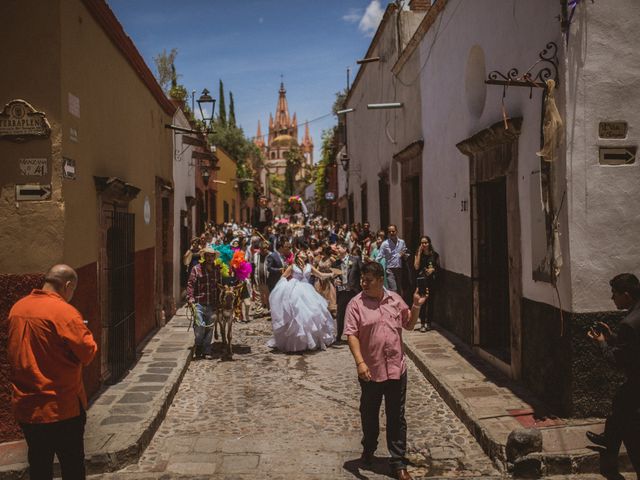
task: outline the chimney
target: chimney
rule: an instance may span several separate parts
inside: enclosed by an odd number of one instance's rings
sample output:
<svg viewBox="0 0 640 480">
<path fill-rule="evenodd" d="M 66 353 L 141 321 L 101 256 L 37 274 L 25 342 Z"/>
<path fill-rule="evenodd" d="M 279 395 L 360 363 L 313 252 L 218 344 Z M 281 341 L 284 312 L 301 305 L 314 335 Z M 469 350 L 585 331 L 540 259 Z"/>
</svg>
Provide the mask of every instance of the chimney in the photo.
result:
<svg viewBox="0 0 640 480">
<path fill-rule="evenodd" d="M 421 12 L 428 11 L 431 6 L 431 0 L 410 0 L 409 5 L 410 10 L 416 12 Z"/>
</svg>

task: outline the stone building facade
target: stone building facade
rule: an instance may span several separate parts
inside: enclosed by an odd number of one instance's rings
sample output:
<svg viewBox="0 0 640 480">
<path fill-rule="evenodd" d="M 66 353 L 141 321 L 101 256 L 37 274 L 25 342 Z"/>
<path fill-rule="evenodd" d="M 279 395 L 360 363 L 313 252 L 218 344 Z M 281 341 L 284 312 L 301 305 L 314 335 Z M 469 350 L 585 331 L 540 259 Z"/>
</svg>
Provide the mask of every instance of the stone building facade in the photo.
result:
<svg viewBox="0 0 640 480">
<path fill-rule="evenodd" d="M 267 176 L 272 175 L 283 178 L 285 174 L 287 160 L 286 155 L 293 150 L 299 150 L 304 159 L 295 179 L 303 178 L 310 171 L 313 164 L 313 151 L 314 147 L 313 140 L 310 134 L 308 124 L 305 124 L 303 139 L 299 141 L 297 114 L 290 115 L 284 82 L 280 84 L 279 96 L 275 114 L 270 114 L 267 134 L 263 135 L 260 121 L 258 121 L 257 133 L 254 142 L 263 154 L 264 162 L 264 168 L 259 177 L 262 185 L 268 190 Z"/>
<path fill-rule="evenodd" d="M 88 394 L 96 393 L 103 382 L 116 381 L 135 358 L 135 349 L 175 308 L 173 281 L 173 203 L 172 137 L 165 125 L 170 124 L 176 107 L 167 99 L 138 52 L 104 0 L 11 0 L 0 3 L 0 17 L 6 20 L 0 34 L 0 55 L 13 74 L 0 77 L 0 106 L 7 105 L 0 122 L 0 157 L 4 161 L 0 174 L 0 283 L 21 286 L 2 298 L 0 336 L 4 335 L 8 310 L 13 302 L 41 284 L 43 274 L 52 264 L 64 262 L 78 270 L 79 282 L 73 302 L 83 315 L 98 344 L 100 353 L 84 373 Z M 50 131 L 40 136 L 27 133 L 19 139 L 5 128 L 17 117 L 45 118 Z M 7 393 L 5 343 L 0 341 L 1 392 Z M 9 404 L 2 401 L 0 415 L 5 422 Z M 96 68 L 96 58 L 104 68 Z"/>
<path fill-rule="evenodd" d="M 611 389 L 617 380 L 584 335 L 591 322 L 601 318 L 614 324 L 620 316 L 610 299 L 609 279 L 619 272 L 640 273 L 639 222 L 635 202 L 640 192 L 640 164 L 636 159 L 640 110 L 638 39 L 633 33 L 640 6 L 631 0 L 621 1 L 614 10 L 599 2 L 578 2 L 571 21 L 568 3 L 549 0 L 463 2 L 440 0 L 436 2 L 412 2 L 415 14 L 422 12 L 417 27 L 411 29 L 396 18 L 412 14 L 389 7 L 366 55 L 381 60 L 361 66 L 346 104 L 355 111 L 348 114 L 349 192 L 356 222 L 367 217 L 374 228 L 396 222 L 403 238 L 413 243 L 421 232 L 431 236 L 444 270 L 436 295 L 436 322 L 469 345 L 474 353 L 528 387 L 559 414 L 581 417 L 607 414 Z M 548 78 L 556 80 L 553 100 L 564 126 L 553 132 Z M 391 110 L 369 110 L 368 103 L 399 102 L 402 107 Z M 555 153 L 543 159 L 537 152 L 546 151 L 554 137 Z"/>
</svg>

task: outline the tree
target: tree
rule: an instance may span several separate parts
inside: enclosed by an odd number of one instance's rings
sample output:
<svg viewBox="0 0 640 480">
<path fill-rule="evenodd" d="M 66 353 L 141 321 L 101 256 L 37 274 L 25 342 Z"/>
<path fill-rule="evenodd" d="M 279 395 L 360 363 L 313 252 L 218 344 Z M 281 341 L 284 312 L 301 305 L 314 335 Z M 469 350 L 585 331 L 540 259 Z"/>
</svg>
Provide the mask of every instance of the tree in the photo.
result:
<svg viewBox="0 0 640 480">
<path fill-rule="evenodd" d="M 294 195 L 297 193 L 296 182 L 296 177 L 304 161 L 304 157 L 299 148 L 293 147 L 290 151 L 285 152 L 283 156 L 286 159 L 284 194 L 288 196 Z"/>
<path fill-rule="evenodd" d="M 236 123 L 235 110 L 233 93 L 231 91 L 230 93 L 229 116 L 229 122 L 228 122 L 230 127 L 236 127 Z"/>
<path fill-rule="evenodd" d="M 210 143 L 220 147 L 226 151 L 236 162 L 236 176 L 238 183 L 241 198 L 244 200 L 250 198 L 254 190 L 253 179 L 254 181 L 254 171 L 253 166 L 256 162 L 260 162 L 260 152 L 253 142 L 246 137 L 242 129 L 236 125 L 234 99 L 232 94 L 230 94 L 230 110 L 229 120 L 227 122 L 223 82 L 220 80 L 220 115 L 214 120 L 213 127 L 213 131 L 209 137 Z"/>
<path fill-rule="evenodd" d="M 314 172 L 314 193 L 316 201 L 316 207 L 320 210 L 326 206 L 326 202 L 325 195 L 327 191 L 328 183 L 328 167 L 333 165 L 334 159 L 336 155 L 335 136 L 337 127 L 323 131 L 322 138 L 321 158 Z"/>
<path fill-rule="evenodd" d="M 173 80 L 178 78 L 175 72 L 174 62 L 178 52 L 176 48 L 173 48 L 168 55 L 165 49 L 153 59 L 157 70 L 157 79 L 163 91 L 167 92 Z"/>
<path fill-rule="evenodd" d="M 219 112 L 218 121 L 222 126 L 227 127 L 227 118 L 225 100 L 224 89 L 224 85 L 221 79 L 219 82 Z"/>
<path fill-rule="evenodd" d="M 335 115 L 339 111 L 345 109 L 346 107 L 347 90 L 345 89 L 335 94 L 336 98 L 332 107 L 332 111 Z"/>
</svg>

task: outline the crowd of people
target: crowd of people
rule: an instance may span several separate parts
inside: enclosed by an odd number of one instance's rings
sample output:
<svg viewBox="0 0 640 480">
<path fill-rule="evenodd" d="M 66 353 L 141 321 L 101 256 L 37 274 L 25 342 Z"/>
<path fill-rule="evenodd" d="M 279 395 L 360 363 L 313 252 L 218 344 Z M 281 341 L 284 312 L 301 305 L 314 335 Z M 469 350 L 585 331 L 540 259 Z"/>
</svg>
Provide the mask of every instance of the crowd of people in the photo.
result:
<svg viewBox="0 0 640 480">
<path fill-rule="evenodd" d="M 390 455 L 390 464 L 398 479 L 409 479 L 406 456 L 406 421 L 404 416 L 407 382 L 407 368 L 402 347 L 402 330 L 413 330 L 419 318 L 422 332 L 429 330 L 433 315 L 433 292 L 436 288 L 439 269 L 439 259 L 428 236 L 421 237 L 419 249 L 411 256 L 395 225 L 389 225 L 387 230 L 371 231 L 369 223 L 350 225 L 338 224 L 320 216 L 310 217 L 301 199 L 295 195 L 289 199 L 292 214 L 275 218 L 264 196 L 253 211 L 252 224 L 208 225 L 200 237 L 194 238 L 183 260 L 188 270 L 187 299 L 195 314 L 195 356 L 201 358 L 211 354 L 211 328 L 214 324 L 213 311 L 216 307 L 215 290 L 227 281 L 242 287 L 242 306 L 239 321 L 251 321 L 250 315 L 270 315 L 273 334 L 266 345 L 283 352 L 299 352 L 318 349 L 325 350 L 331 345 L 343 343 L 344 334 L 354 360 L 361 389 L 360 409 L 363 438 L 362 462 L 371 464 L 378 444 L 380 407 L 384 397 L 387 423 L 387 443 Z M 252 298 L 258 308 L 251 309 Z"/>
<path fill-rule="evenodd" d="M 208 226 L 201 236 L 194 239 L 183 259 L 188 273 L 187 298 L 195 317 L 195 354 L 200 358 L 210 353 L 212 323 L 221 284 L 236 284 L 234 291 L 242 291 L 238 315 L 241 321 L 250 321 L 250 316 L 270 313 L 273 336 L 267 345 L 285 352 L 324 349 L 346 337 L 361 390 L 362 462 L 370 465 L 378 445 L 380 408 L 385 400 L 386 434 L 391 466 L 399 480 L 412 479 L 407 470 L 406 448 L 407 426 L 404 413 L 407 388 L 407 367 L 402 346 L 402 330 L 413 330 L 420 319 L 423 330 L 427 330 L 433 318 L 433 297 L 437 294 L 440 262 L 429 237 L 424 235 L 412 256 L 392 224 L 385 231 L 371 232 L 368 225 L 340 225 L 320 217 L 309 217 L 299 197 L 291 197 L 292 216 L 274 217 L 263 197 L 254 211 L 253 224 Z M 53 458 L 58 457 L 63 479 L 85 479 L 84 438 L 87 403 L 81 371 L 96 355 L 97 345 L 81 314 L 70 303 L 78 283 L 78 274 L 69 265 L 61 264 L 49 268 L 42 286 L 13 305 L 8 317 L 7 354 L 12 392 L 12 409 L 27 441 L 30 478 L 53 479 Z M 612 299 L 617 309 L 628 311 L 614 331 L 607 322 L 596 322 L 586 334 L 599 347 L 603 358 L 627 377 L 617 391 L 603 433 L 587 431 L 587 439 L 600 449 L 601 473 L 607 478 L 624 479 L 618 470 L 618 456 L 622 443 L 636 472 L 640 470 L 640 282 L 634 274 L 622 273 L 610 280 Z M 251 297 L 260 307 L 251 309 Z"/>
<path fill-rule="evenodd" d="M 246 322 L 254 316 L 270 315 L 274 333 L 269 345 L 287 352 L 322 349 L 335 342 L 342 343 L 347 304 L 361 291 L 362 266 L 369 261 L 382 265 L 385 288 L 396 293 L 408 303 L 415 289 L 428 298 L 419 314 L 422 333 L 431 329 L 434 313 L 434 298 L 437 293 L 440 261 L 429 236 L 422 236 L 415 253 L 409 252 L 395 225 L 389 225 L 386 230 L 371 231 L 369 223 L 341 224 L 320 216 L 308 216 L 300 197 L 291 197 L 292 214 L 275 217 L 263 196 L 254 211 L 252 223 L 208 225 L 200 236 L 193 238 L 191 246 L 183 258 L 187 271 L 187 300 L 204 312 L 201 295 L 208 290 L 201 284 L 208 283 L 213 290 L 215 285 L 227 282 L 245 283 L 240 320 Z M 209 353 L 210 335 L 203 333 L 211 321 L 201 316 L 196 323 L 196 354 L 200 357 Z M 215 257 L 224 256 L 226 248 L 249 263 L 251 275 L 239 278 L 232 265 Z M 222 278 L 215 263 L 229 266 L 228 278 Z M 206 299 L 206 307 L 215 302 L 215 294 Z"/>
</svg>

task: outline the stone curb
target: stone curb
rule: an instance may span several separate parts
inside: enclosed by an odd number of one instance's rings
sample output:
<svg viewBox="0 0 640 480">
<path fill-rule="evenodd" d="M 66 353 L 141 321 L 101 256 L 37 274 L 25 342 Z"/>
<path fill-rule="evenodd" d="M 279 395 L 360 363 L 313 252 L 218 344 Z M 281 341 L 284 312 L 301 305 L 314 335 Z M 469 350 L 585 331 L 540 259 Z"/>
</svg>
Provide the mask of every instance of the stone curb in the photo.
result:
<svg viewBox="0 0 640 480">
<path fill-rule="evenodd" d="M 506 446 L 494 437 L 489 429 L 482 425 L 481 421 L 465 406 L 466 402 L 459 397 L 459 393 L 441 377 L 425 362 L 417 348 L 407 341 L 403 340 L 405 352 L 424 376 L 433 386 L 441 397 L 477 440 L 483 450 L 502 473 L 507 473 L 508 468 L 506 456 Z M 528 455 L 528 457 L 539 459 L 541 463 L 543 475 L 588 474 L 599 472 L 599 454 L 595 452 L 558 454 L 542 452 Z M 619 457 L 620 469 L 623 472 L 633 471 L 627 455 L 624 451 Z"/>
<path fill-rule="evenodd" d="M 163 396 L 148 407 L 153 410 L 150 416 L 140 423 L 141 429 L 128 434 L 117 434 L 120 438 L 114 439 L 114 434 L 108 436 L 103 448 L 99 448 L 94 452 L 86 452 L 85 461 L 87 474 L 96 474 L 116 471 L 136 462 L 149 444 L 164 419 L 169 408 L 177 392 L 190 363 L 192 356 L 192 348 L 185 348 L 185 352 L 176 359 L 178 364 L 167 380 L 170 384 L 165 383 L 161 392 Z M 172 338 L 170 329 L 183 327 L 179 319 L 175 317 L 171 320 L 177 320 L 174 325 L 167 324 L 155 332 L 142 351 L 142 358 L 155 348 L 154 341 L 161 341 Z M 24 463 L 0 466 L 0 480 L 20 480 L 28 478 L 28 465 Z M 91 405 L 88 411 L 88 424 L 92 414 L 91 409 L 100 409 L 99 399 L 112 389 L 122 393 L 126 390 L 118 387 L 122 383 L 116 383 L 105 390 L 95 403 Z M 54 468 L 54 475 L 60 476 L 59 467 L 56 461 Z M 110 443 L 120 443 L 114 448 L 109 446 Z M 85 429 L 85 449 L 87 446 L 87 433 Z M 130 374 L 135 371 L 138 364 L 128 373 Z M 126 429 L 128 425 L 123 425 L 119 428 Z"/>
<path fill-rule="evenodd" d="M 168 410 L 171 405 L 191 361 L 192 355 L 192 350 L 190 349 L 184 363 L 159 409 L 155 412 L 150 422 L 146 423 L 144 429 L 134 441 L 125 446 L 114 451 L 98 452 L 88 455 L 85 461 L 87 469 L 87 474 L 93 474 L 111 472 L 121 469 L 129 465 L 136 463 L 150 442 L 166 416 Z"/>
<path fill-rule="evenodd" d="M 496 441 L 492 437 L 486 428 L 481 427 L 479 420 L 463 407 L 462 403 L 456 396 L 453 389 L 443 380 L 437 377 L 433 372 L 414 350 L 412 345 L 403 340 L 403 343 L 406 355 L 412 360 L 418 369 L 431 384 L 449 407 L 463 423 L 478 442 L 483 450 L 493 462 L 500 472 L 506 473 L 506 457 L 505 446 Z"/>
</svg>

